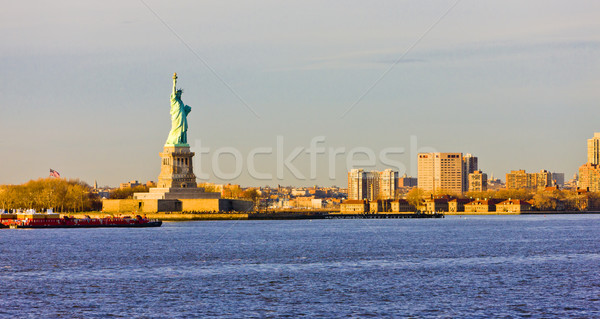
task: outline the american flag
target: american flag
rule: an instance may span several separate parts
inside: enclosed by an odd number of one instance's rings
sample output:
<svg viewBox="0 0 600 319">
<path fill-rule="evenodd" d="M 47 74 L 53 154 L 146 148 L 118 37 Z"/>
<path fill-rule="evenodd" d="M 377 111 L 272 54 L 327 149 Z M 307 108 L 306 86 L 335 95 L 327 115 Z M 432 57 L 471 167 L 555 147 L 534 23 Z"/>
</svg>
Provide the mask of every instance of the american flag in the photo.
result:
<svg viewBox="0 0 600 319">
<path fill-rule="evenodd" d="M 59 172 L 56 171 L 52 169 L 50 169 L 50 177 L 60 178 L 60 176 Z"/>
</svg>

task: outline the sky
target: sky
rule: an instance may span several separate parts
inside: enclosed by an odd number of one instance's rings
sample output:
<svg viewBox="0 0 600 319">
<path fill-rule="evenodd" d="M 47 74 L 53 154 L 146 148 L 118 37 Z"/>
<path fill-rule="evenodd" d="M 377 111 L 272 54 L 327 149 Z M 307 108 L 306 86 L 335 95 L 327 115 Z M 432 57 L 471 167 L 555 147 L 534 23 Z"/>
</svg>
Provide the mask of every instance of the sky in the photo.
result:
<svg viewBox="0 0 600 319">
<path fill-rule="evenodd" d="M 596 1 L 298 1 L 209 1 L 105 0 L 101 1 L 3 1 L 0 24 L 0 184 L 17 184 L 47 176 L 51 167 L 65 177 L 111 186 L 131 180 L 156 180 L 161 168 L 159 154 L 170 130 L 169 100 L 173 71 L 178 73 L 184 103 L 190 106 L 188 140 L 194 156 L 194 170 L 200 182 L 228 183 L 245 185 L 346 186 L 346 172 L 351 167 L 375 170 L 390 168 L 416 177 L 416 155 L 422 151 L 471 153 L 479 158 L 479 169 L 502 179 L 511 170 L 564 172 L 568 180 L 586 160 L 586 140 L 600 130 L 600 2 Z"/>
</svg>

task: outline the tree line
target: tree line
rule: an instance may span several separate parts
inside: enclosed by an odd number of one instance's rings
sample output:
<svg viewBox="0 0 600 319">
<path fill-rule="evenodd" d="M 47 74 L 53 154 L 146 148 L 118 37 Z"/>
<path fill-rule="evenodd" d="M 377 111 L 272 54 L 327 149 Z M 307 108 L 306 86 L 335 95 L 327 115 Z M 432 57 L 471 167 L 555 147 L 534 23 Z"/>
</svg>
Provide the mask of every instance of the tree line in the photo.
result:
<svg viewBox="0 0 600 319">
<path fill-rule="evenodd" d="M 41 178 L 19 185 L 0 185 L 0 209 L 7 211 L 21 209 L 34 209 L 39 212 L 52 208 L 54 212 L 65 212 L 98 211 L 102 209 L 102 199 L 95 193 L 90 185 L 78 179 L 46 178 Z M 141 185 L 137 187 L 112 189 L 109 194 L 109 199 L 129 199 L 133 198 L 133 194 L 139 192 L 148 192 L 149 188 L 145 185 Z M 257 190 L 253 188 L 242 190 L 238 188 L 231 191 L 227 187 L 223 198 L 242 198 L 256 201 L 260 196 Z"/>
<path fill-rule="evenodd" d="M 101 200 L 96 195 L 91 192 L 92 188 L 86 183 L 77 179 L 46 178 L 42 178 L 19 185 L 0 185 L 0 208 L 5 210 L 16 209 L 34 209 L 37 211 L 42 211 L 51 208 L 56 212 L 71 212 L 97 210 L 101 208 Z"/>
<path fill-rule="evenodd" d="M 429 192 L 418 188 L 414 188 L 406 194 L 406 198 L 409 204 L 419 207 L 423 205 L 426 199 L 435 196 L 449 195 L 455 198 L 460 198 L 476 200 L 477 199 L 490 199 L 505 200 L 509 199 L 530 201 L 536 209 L 546 211 L 561 210 L 580 211 L 600 207 L 600 193 L 588 192 L 580 193 L 575 190 L 563 190 L 557 189 L 536 191 L 525 189 L 508 189 L 490 190 L 479 192 L 468 192 L 461 194 L 455 194 L 442 191 L 434 192 Z"/>
</svg>

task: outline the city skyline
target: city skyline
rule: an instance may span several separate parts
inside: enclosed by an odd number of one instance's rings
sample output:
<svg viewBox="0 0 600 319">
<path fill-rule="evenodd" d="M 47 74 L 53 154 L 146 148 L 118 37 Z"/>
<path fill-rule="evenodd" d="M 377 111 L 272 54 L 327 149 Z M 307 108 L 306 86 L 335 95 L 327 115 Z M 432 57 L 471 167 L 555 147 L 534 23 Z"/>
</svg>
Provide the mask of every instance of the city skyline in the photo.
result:
<svg viewBox="0 0 600 319">
<path fill-rule="evenodd" d="M 232 183 L 250 186 L 273 185 L 346 185 L 348 152 L 367 147 L 376 155 L 376 165 L 355 165 L 370 170 L 398 169 L 384 163 L 378 154 L 389 149 L 389 162 L 401 163 L 405 170 L 398 173 L 416 177 L 417 152 L 459 152 L 476 154 L 480 170 L 499 179 L 512 170 L 563 172 L 568 180 L 586 160 L 586 140 L 600 129 L 594 121 L 600 114 L 598 86 L 600 82 L 600 24 L 595 17 L 600 5 L 592 1 L 564 2 L 496 2 L 438 1 L 430 3 L 381 2 L 380 7 L 354 1 L 348 4 L 307 2 L 301 4 L 249 3 L 230 5 L 215 2 L 164 4 L 156 2 L 87 4 L 65 1 L 60 3 L 12 4 L 0 14 L 1 40 L 10 44 L 0 55 L 2 69 L 0 126 L 2 157 L 0 184 L 18 184 L 47 175 L 50 167 L 65 177 L 114 186 L 129 180 L 156 180 L 160 170 L 160 152 L 169 131 L 168 113 L 171 73 L 180 73 L 186 103 L 194 108 L 189 117 L 189 143 L 196 156 L 194 164 L 200 182 Z M 213 154 L 222 148 L 239 151 L 243 158 L 242 174 L 233 179 L 216 179 Z M 278 149 L 285 160 L 299 146 L 302 152 L 291 162 L 304 178 L 277 164 Z M 216 162 L 224 176 L 236 171 L 233 157 L 224 153 Z M 250 154 L 259 149 L 252 162 L 259 179 L 248 171 Z M 329 150 L 345 148 L 345 153 L 331 159 Z M 308 152 L 316 138 L 316 149 L 325 149 L 325 154 Z M 202 147 L 210 147 L 210 154 L 200 154 Z M 366 159 L 358 153 L 354 160 Z"/>
</svg>

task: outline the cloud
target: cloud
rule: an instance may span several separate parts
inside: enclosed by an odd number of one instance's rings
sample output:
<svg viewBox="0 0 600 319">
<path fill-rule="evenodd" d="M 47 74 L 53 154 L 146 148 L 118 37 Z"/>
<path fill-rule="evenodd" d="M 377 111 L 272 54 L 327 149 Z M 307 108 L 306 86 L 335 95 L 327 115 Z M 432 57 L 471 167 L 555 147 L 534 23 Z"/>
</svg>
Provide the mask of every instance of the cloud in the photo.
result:
<svg viewBox="0 0 600 319">
<path fill-rule="evenodd" d="M 348 52 L 310 59 L 291 65 L 272 68 L 267 71 L 273 72 L 300 71 L 307 71 L 333 69 L 371 69 L 393 64 L 406 65 L 454 61 L 458 62 L 467 61 L 509 59 L 543 55 L 570 54 L 575 51 L 588 52 L 600 50 L 600 41 L 594 40 L 557 40 L 555 41 L 523 42 L 514 41 L 494 42 L 480 42 L 460 44 L 450 46 L 410 51 L 403 59 L 404 50 L 383 49 L 379 50 L 368 50 Z"/>
<path fill-rule="evenodd" d="M 270 71 L 294 71 L 303 70 L 307 71 L 312 70 L 339 69 L 371 69 L 381 67 L 380 63 L 391 64 L 389 63 L 409 64 L 427 62 L 424 59 L 404 58 L 397 62 L 402 53 L 398 53 L 398 57 L 392 59 L 391 57 L 395 55 L 395 50 L 370 50 L 366 51 L 359 51 L 347 52 L 340 54 L 309 59 L 303 62 L 293 66 L 281 67 L 270 69 Z"/>
</svg>

